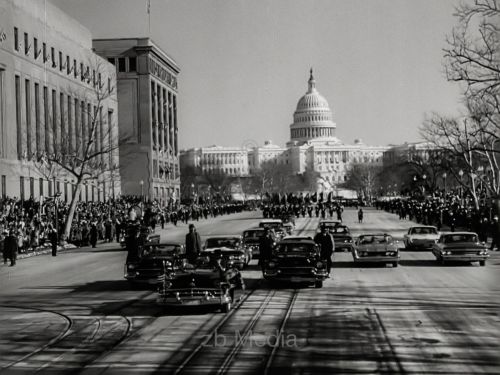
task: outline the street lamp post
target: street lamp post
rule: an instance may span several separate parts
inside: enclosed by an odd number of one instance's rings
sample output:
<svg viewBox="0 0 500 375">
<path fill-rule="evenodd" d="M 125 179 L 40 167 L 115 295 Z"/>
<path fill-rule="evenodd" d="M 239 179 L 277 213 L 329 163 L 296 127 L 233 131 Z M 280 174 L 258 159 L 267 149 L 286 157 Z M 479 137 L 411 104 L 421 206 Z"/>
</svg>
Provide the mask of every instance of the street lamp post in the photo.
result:
<svg viewBox="0 0 500 375">
<path fill-rule="evenodd" d="M 141 204 L 144 200 L 144 193 L 143 191 L 144 181 L 142 180 L 141 179 L 139 183 L 141 187 Z"/>
<path fill-rule="evenodd" d="M 460 169 L 458 173 L 460 177 L 460 197 L 461 205 L 463 205 L 463 197 L 462 178 L 464 173 L 463 170 Z"/>
<path fill-rule="evenodd" d="M 425 188 L 426 178 L 427 178 L 426 174 L 423 174 L 422 179 L 423 179 L 422 186 L 422 192 L 425 197 Z"/>
</svg>

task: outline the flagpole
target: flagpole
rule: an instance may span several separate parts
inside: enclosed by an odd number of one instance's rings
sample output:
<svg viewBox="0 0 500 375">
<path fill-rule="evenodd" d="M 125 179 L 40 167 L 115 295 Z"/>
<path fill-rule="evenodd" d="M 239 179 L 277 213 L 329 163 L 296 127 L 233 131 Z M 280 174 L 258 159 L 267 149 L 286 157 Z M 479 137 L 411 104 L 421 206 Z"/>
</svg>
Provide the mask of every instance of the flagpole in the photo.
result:
<svg viewBox="0 0 500 375">
<path fill-rule="evenodd" d="M 147 6 L 148 22 L 148 36 L 150 39 L 151 35 L 151 31 L 150 14 L 151 0 L 147 0 Z"/>
</svg>

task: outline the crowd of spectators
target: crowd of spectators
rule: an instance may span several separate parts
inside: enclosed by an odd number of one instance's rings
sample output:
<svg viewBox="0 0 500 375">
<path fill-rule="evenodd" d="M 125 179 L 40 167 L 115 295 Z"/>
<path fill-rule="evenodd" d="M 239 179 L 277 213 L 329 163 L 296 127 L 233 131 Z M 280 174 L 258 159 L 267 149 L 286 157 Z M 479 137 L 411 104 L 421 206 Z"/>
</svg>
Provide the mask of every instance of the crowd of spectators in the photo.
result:
<svg viewBox="0 0 500 375">
<path fill-rule="evenodd" d="M 168 223 L 176 225 L 190 221 L 197 221 L 218 216 L 242 211 L 247 207 L 241 203 L 232 202 L 180 205 L 175 206 L 171 205 L 162 207 L 155 201 L 142 202 L 141 197 L 133 196 L 122 196 L 117 199 L 104 202 L 78 202 L 74 215 L 69 236 L 64 238 L 65 223 L 70 208 L 69 203 L 57 202 L 57 206 L 53 200 L 38 201 L 33 199 L 23 200 L 12 198 L 0 199 L 0 246 L 3 246 L 4 239 L 10 235 L 15 237 L 17 248 L 20 253 L 32 251 L 44 247 L 51 247 L 52 233 L 57 233 L 58 242 L 63 245 L 68 244 L 78 247 L 92 245 L 94 248 L 99 241 L 111 242 L 115 241 L 119 242 L 124 233 L 124 225 L 128 219 L 131 208 L 138 207 L 143 211 L 143 217 L 148 226 L 154 231 L 157 226 L 165 227 Z"/>
<path fill-rule="evenodd" d="M 488 242 L 491 238 L 491 244 L 490 249 L 498 249 L 499 243 L 499 229 L 498 214 L 493 206 L 490 202 L 484 201 L 477 209 L 471 196 L 461 195 L 460 192 L 453 190 L 445 194 L 443 192 L 428 195 L 426 198 L 420 198 L 400 197 L 376 201 L 375 205 L 377 209 L 382 209 L 392 213 L 398 214 L 400 220 L 413 220 L 423 225 L 435 225 L 439 230 L 454 231 L 463 230 L 477 233 L 480 241 Z"/>
</svg>

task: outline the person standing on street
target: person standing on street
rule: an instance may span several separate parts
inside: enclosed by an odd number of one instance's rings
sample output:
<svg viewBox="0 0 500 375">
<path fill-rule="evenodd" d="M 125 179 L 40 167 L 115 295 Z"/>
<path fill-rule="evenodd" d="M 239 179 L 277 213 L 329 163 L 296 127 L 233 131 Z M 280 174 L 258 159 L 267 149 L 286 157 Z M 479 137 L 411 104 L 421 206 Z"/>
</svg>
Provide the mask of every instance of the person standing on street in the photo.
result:
<svg viewBox="0 0 500 375">
<path fill-rule="evenodd" d="M 329 232 L 327 227 L 323 226 L 320 233 L 316 234 L 314 238 L 314 242 L 320 246 L 320 252 L 321 258 L 326 260 L 327 264 L 328 278 L 330 274 L 332 263 L 332 256 L 334 252 L 334 241 L 333 237 Z"/>
<path fill-rule="evenodd" d="M 90 241 L 92 248 L 96 248 L 96 246 L 98 238 L 98 232 L 97 228 L 96 223 L 92 223 L 90 231 Z"/>
<path fill-rule="evenodd" d="M 189 224 L 189 231 L 186 235 L 185 240 L 186 255 L 189 263 L 194 264 L 198 256 L 202 249 L 201 242 L 201 238 L 198 232 L 197 232 L 194 224 Z"/>
<path fill-rule="evenodd" d="M 358 222 L 361 223 L 363 222 L 363 218 L 364 214 L 362 208 L 359 208 L 358 213 Z"/>
<path fill-rule="evenodd" d="M 16 264 L 18 248 L 18 241 L 15 234 L 15 228 L 14 230 L 13 228 L 9 230 L 9 234 L 7 236 L 4 240 L 4 250 L 7 254 L 7 255 L 10 260 L 10 266 L 15 266 Z"/>
<path fill-rule="evenodd" d="M 58 234 L 56 230 L 52 226 L 48 229 L 50 230 L 49 235 L 49 240 L 51 244 L 52 254 L 53 257 L 57 256 L 57 250 L 58 238 Z"/>
<path fill-rule="evenodd" d="M 259 251 L 260 253 L 259 258 L 259 262 L 263 270 L 266 263 L 271 259 L 273 250 L 275 245 L 275 238 L 271 232 L 270 228 L 266 227 L 263 235 L 260 239 L 259 246 Z"/>
</svg>

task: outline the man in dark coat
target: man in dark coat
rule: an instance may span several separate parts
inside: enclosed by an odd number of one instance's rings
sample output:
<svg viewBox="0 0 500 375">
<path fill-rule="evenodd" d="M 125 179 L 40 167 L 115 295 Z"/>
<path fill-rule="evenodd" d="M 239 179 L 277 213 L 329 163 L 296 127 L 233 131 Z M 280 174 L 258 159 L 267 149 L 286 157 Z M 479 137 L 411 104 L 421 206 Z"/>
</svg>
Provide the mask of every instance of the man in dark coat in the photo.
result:
<svg viewBox="0 0 500 375">
<path fill-rule="evenodd" d="M 4 246 L 4 241 L 6 237 L 7 234 L 8 236 L 8 232 L 2 232 L 4 233 L 0 233 L 0 251 L 2 251 L 4 264 L 7 264 L 7 260 L 10 258 Z"/>
<path fill-rule="evenodd" d="M 50 227 L 49 238 L 50 244 L 51 242 L 52 256 L 57 256 L 57 250 L 58 238 L 58 234 L 56 230 L 52 227 Z"/>
<path fill-rule="evenodd" d="M 267 261 L 271 259 L 273 250 L 275 245 L 275 239 L 270 229 L 265 227 L 264 235 L 260 238 L 259 243 L 259 249 L 260 255 L 259 262 L 262 268 L 264 268 Z"/>
<path fill-rule="evenodd" d="M 90 231 L 90 242 L 92 246 L 92 248 L 96 248 L 97 241 L 98 237 L 98 232 L 97 228 L 96 223 L 92 223 L 92 225 Z"/>
<path fill-rule="evenodd" d="M 193 264 L 198 256 L 202 249 L 201 238 L 198 232 L 197 232 L 194 224 L 189 224 L 189 233 L 186 234 L 185 240 L 186 256 L 189 263 Z"/>
<path fill-rule="evenodd" d="M 316 234 L 314 238 L 314 242 L 320 246 L 320 252 L 321 258 L 326 260 L 327 264 L 327 270 L 328 274 L 330 274 L 332 263 L 332 257 L 334 250 L 334 241 L 333 237 L 329 232 L 327 227 L 323 226 L 320 233 Z"/>
<path fill-rule="evenodd" d="M 9 233 L 5 239 L 4 240 L 4 250 L 7 254 L 8 258 L 9 258 L 11 263 L 10 266 L 15 266 L 17 258 L 18 246 L 18 240 L 16 236 L 15 235 L 15 229 L 10 229 Z"/>
</svg>

